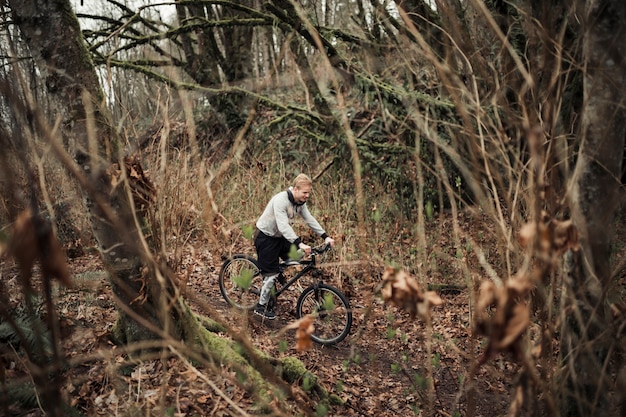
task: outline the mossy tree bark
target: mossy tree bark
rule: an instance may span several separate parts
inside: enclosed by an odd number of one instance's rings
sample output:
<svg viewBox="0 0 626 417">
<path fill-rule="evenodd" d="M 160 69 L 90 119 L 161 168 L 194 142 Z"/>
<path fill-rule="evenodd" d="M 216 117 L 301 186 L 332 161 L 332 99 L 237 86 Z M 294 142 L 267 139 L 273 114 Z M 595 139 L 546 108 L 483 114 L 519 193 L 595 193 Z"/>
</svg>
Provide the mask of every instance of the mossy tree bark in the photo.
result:
<svg viewBox="0 0 626 417">
<path fill-rule="evenodd" d="M 14 20 L 19 27 L 41 73 L 56 114 L 60 121 L 60 131 L 65 146 L 79 167 L 93 231 L 105 264 L 111 275 L 114 292 L 125 305 L 130 306 L 132 301 L 141 298 L 145 291 L 141 288 L 168 285 L 147 279 L 144 268 L 149 257 L 148 247 L 142 245 L 141 222 L 141 207 L 136 207 L 131 195 L 143 192 L 143 200 L 151 198 L 149 184 L 142 190 L 130 190 L 123 171 L 127 165 L 123 160 L 121 140 L 112 127 L 99 81 L 88 51 L 85 46 L 78 22 L 68 0 L 43 2 L 31 1 L 10 1 Z M 140 303 L 135 302 L 130 310 L 165 329 L 163 317 L 157 317 L 160 309 L 149 295 Z M 127 314 L 122 312 L 120 325 L 127 328 L 126 341 L 144 338 L 136 329 L 143 326 L 128 325 Z"/>
<path fill-rule="evenodd" d="M 196 26 L 194 32 L 181 31 L 181 37 L 186 63 L 183 70 L 196 82 L 201 86 L 218 89 L 223 81 L 234 87 L 239 87 L 251 83 L 253 71 L 252 64 L 254 51 L 251 47 L 253 36 L 253 26 L 235 23 L 252 18 L 246 9 L 252 10 L 253 2 L 246 0 L 238 0 L 230 8 L 225 4 L 218 8 L 210 4 L 183 4 L 177 1 L 176 8 L 179 21 Z M 231 91 L 226 90 L 209 96 L 209 101 L 218 114 L 222 114 L 226 126 L 233 131 L 237 131 L 243 127 L 247 118 L 247 113 L 244 109 L 248 96 L 235 89 Z M 205 24 L 208 18 L 216 22 L 232 22 L 232 24 Z"/>
<path fill-rule="evenodd" d="M 620 351 L 616 343 L 625 336 L 612 332 L 620 326 L 612 324 L 613 316 L 609 310 L 612 279 L 610 261 L 613 236 L 610 232 L 618 210 L 623 201 L 621 186 L 622 159 L 626 135 L 626 46 L 623 41 L 626 31 L 626 4 L 620 0 L 598 0 L 588 2 L 585 6 L 583 54 L 585 59 L 584 76 L 584 107 L 582 117 L 582 141 L 574 174 L 572 201 L 572 216 L 581 233 L 582 249 L 580 256 L 570 258 L 569 273 L 569 310 L 575 314 L 568 314 L 563 326 L 561 346 L 561 380 L 565 382 L 561 408 L 563 416 L 611 415 L 610 395 L 613 377 L 611 373 L 616 356 L 610 352 Z"/>
</svg>

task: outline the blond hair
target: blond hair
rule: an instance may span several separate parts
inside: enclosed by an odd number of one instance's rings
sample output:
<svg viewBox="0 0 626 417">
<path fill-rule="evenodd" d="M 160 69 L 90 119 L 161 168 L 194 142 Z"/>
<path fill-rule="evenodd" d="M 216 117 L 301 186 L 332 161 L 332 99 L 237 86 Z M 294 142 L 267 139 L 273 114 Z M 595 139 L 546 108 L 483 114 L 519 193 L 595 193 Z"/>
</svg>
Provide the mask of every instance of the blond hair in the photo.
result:
<svg viewBox="0 0 626 417">
<path fill-rule="evenodd" d="M 304 173 L 300 173 L 295 179 L 293 183 L 293 187 L 296 188 L 300 188 L 301 186 L 312 185 L 312 181 L 310 177 Z"/>
</svg>

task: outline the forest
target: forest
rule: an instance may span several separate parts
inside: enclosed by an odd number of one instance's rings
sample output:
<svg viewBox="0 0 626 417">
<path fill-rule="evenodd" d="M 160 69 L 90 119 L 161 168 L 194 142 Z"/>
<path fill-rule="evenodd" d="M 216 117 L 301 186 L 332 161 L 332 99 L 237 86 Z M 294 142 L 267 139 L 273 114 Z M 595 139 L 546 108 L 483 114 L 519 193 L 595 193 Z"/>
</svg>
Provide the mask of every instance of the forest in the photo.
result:
<svg viewBox="0 0 626 417">
<path fill-rule="evenodd" d="M 170 0 L 2 0 L 0 12 L 0 416 L 300 416 L 581 417 L 626 415 L 626 48 L 626 2 L 620 0 Z M 284 290 L 276 302 L 277 320 L 267 320 L 225 301 L 224 280 L 241 293 L 252 287 L 246 271 L 224 279 L 228 260 L 255 257 L 255 224 L 271 197 L 289 187 L 301 172 L 314 181 L 307 207 L 335 242 L 332 250 L 316 255 L 316 269 Z M 320 343 L 319 336 L 334 313 L 351 315 L 348 335 L 336 343 Z M 310 287 L 312 295 L 331 287 L 345 297 L 346 309 L 324 297 L 309 314 L 301 301 Z M 324 241 L 297 219 L 292 226 L 304 243 L 316 247 Z M 304 260 L 284 272 L 288 280 L 304 267 Z"/>
</svg>

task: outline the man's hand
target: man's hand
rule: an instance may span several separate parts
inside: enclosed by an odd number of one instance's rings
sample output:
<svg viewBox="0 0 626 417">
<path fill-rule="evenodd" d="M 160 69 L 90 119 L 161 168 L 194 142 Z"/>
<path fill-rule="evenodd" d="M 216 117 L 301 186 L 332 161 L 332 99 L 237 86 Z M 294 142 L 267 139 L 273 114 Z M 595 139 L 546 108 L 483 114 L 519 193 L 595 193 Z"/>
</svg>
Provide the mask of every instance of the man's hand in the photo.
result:
<svg viewBox="0 0 626 417">
<path fill-rule="evenodd" d="M 303 243 L 299 243 L 299 246 L 298 244 L 299 249 L 303 251 L 306 256 L 309 256 L 311 253 L 311 246 L 307 245 Z"/>
<path fill-rule="evenodd" d="M 332 247 L 334 247 L 335 242 L 333 238 L 329 237 L 326 237 L 324 242 L 326 243 L 324 244 L 328 244 Z"/>
</svg>

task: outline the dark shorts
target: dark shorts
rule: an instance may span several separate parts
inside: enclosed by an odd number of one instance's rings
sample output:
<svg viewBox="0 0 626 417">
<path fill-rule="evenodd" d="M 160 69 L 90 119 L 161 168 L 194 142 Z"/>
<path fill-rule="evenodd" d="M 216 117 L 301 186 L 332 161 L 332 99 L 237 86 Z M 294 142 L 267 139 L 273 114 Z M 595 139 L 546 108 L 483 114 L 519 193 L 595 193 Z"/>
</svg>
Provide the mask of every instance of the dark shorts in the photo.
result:
<svg viewBox="0 0 626 417">
<path fill-rule="evenodd" d="M 263 275 L 271 275 L 279 273 L 279 258 L 287 259 L 292 243 L 282 237 L 277 238 L 268 236 L 257 229 L 254 242 L 257 253 L 257 258 L 259 266 Z"/>
</svg>

